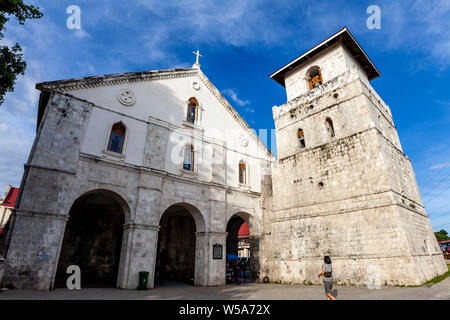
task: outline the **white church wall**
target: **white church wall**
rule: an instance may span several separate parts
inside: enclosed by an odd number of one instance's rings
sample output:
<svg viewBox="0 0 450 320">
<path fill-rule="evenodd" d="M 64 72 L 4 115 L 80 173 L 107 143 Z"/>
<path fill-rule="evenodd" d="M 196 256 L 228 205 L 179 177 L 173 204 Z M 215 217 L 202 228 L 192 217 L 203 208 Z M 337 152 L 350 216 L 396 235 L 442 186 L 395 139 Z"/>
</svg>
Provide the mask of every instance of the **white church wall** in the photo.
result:
<svg viewBox="0 0 450 320">
<path fill-rule="evenodd" d="M 112 160 L 119 160 L 126 163 L 136 165 L 142 165 L 143 159 L 143 147 L 145 143 L 147 127 L 146 123 L 114 112 L 94 107 L 87 128 L 85 137 L 81 147 L 82 152 Z M 106 152 L 112 125 L 118 122 L 122 122 L 126 127 L 126 135 L 124 143 L 122 156 L 116 155 L 112 152 Z"/>
<path fill-rule="evenodd" d="M 157 127 L 166 128 L 169 132 L 167 142 L 157 141 L 164 150 L 164 164 L 156 167 L 173 174 L 180 174 L 204 181 L 222 182 L 232 187 L 238 187 L 238 165 L 241 158 L 246 160 L 248 178 L 247 185 L 248 189 L 259 192 L 261 179 L 260 172 L 260 159 L 270 161 L 270 157 L 265 151 L 224 107 L 201 80 L 196 76 L 152 81 L 132 82 L 121 85 L 110 85 L 94 88 L 76 90 L 69 92 L 74 96 L 93 102 L 95 106 L 89 121 L 86 135 L 81 147 L 82 152 L 114 161 L 140 166 L 145 165 L 156 166 L 155 161 L 150 164 L 146 159 L 152 155 L 145 153 L 145 146 L 151 143 L 152 136 L 147 137 L 148 122 L 155 123 Z M 112 125 L 121 120 L 127 128 L 122 157 L 106 150 Z M 183 170 L 183 145 L 194 142 L 195 156 L 195 163 L 193 175 Z M 200 109 L 197 125 L 193 126 L 186 122 L 188 99 L 194 97 L 199 101 Z M 124 106 L 117 100 L 117 93 L 124 88 L 131 89 L 135 95 L 135 104 L 131 106 Z M 213 157 L 214 151 L 225 148 L 225 152 L 218 157 Z M 199 83 L 198 90 L 193 89 L 193 82 Z M 214 176 L 223 175 L 218 181 Z M 217 165 L 221 167 L 219 171 Z"/>
</svg>

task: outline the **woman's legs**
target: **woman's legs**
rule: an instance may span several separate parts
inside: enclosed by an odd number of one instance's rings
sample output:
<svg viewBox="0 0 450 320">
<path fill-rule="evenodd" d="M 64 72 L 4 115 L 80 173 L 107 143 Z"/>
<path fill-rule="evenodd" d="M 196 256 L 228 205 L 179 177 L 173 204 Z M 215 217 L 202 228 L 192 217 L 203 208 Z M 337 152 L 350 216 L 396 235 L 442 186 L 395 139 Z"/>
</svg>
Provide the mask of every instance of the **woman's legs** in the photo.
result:
<svg viewBox="0 0 450 320">
<path fill-rule="evenodd" d="M 326 295 L 328 300 L 335 300 L 337 299 L 330 294 L 332 293 L 327 293 Z"/>
<path fill-rule="evenodd" d="M 335 297 L 331 295 L 333 284 L 333 282 L 324 281 L 325 291 L 327 299 L 328 300 L 336 300 L 336 298 Z"/>
</svg>

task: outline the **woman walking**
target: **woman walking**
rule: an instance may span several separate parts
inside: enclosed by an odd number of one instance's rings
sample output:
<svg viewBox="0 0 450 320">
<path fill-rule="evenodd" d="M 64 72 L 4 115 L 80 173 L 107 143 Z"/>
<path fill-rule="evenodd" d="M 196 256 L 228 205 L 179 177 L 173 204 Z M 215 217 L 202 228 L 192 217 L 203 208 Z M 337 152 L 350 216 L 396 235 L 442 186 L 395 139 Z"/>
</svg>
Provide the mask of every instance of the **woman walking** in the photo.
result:
<svg viewBox="0 0 450 320">
<path fill-rule="evenodd" d="M 329 256 L 325 256 L 324 259 L 324 263 L 322 266 L 322 272 L 318 275 L 319 277 L 323 276 L 324 285 L 325 289 L 325 293 L 327 298 L 327 300 L 336 300 L 336 298 L 331 295 L 331 291 L 333 286 L 333 281 L 332 272 L 331 259 Z"/>
</svg>

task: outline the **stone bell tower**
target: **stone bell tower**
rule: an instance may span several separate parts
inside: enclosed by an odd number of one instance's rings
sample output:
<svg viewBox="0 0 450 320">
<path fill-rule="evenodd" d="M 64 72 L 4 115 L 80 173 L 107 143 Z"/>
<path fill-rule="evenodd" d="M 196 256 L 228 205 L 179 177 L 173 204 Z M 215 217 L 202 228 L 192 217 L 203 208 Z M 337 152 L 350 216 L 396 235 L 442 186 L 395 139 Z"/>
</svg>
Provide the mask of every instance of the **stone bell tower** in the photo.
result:
<svg viewBox="0 0 450 320">
<path fill-rule="evenodd" d="M 417 285 L 447 270 L 422 202 L 410 160 L 404 155 L 389 108 L 370 85 L 371 80 L 380 76 L 378 70 L 348 30 L 344 28 L 332 36 L 272 74 L 271 78 L 286 88 L 288 102 L 273 109 L 277 140 L 278 160 L 272 169 L 272 194 L 266 207 L 265 236 L 262 248 L 266 254 L 262 260 L 261 275 L 285 283 L 317 283 L 324 255 L 328 255 L 332 258 L 335 282 L 339 284 L 370 285 Z"/>
</svg>

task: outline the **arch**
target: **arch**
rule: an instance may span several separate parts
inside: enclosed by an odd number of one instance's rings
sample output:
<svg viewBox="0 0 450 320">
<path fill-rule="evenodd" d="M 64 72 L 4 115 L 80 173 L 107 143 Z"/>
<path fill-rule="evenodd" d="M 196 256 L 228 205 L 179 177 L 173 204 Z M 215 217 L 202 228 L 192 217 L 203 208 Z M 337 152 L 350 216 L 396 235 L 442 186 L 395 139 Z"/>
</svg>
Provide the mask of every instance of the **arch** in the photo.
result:
<svg viewBox="0 0 450 320">
<path fill-rule="evenodd" d="M 114 192 L 106 189 L 95 189 L 84 193 L 73 202 L 69 212 L 69 217 L 64 232 L 54 282 L 55 286 L 64 286 L 67 278 L 66 270 L 68 266 L 74 264 L 80 266 L 82 287 L 117 287 L 120 277 L 120 266 L 124 257 L 124 249 L 122 245 L 124 236 L 123 224 L 129 220 L 130 212 L 128 204 L 121 196 Z"/>
<path fill-rule="evenodd" d="M 192 97 L 188 100 L 187 112 L 186 121 L 193 124 L 197 124 L 198 123 L 199 107 L 199 103 L 197 99 L 198 98 Z"/>
<path fill-rule="evenodd" d="M 125 217 L 125 221 L 128 222 L 130 219 L 131 212 L 127 200 L 121 195 L 115 191 L 107 189 L 101 188 L 97 188 L 99 189 L 92 189 L 88 191 L 83 192 L 81 195 L 72 202 L 72 206 L 77 200 L 84 196 L 92 194 L 103 194 L 110 197 L 115 200 L 122 209 L 124 213 Z"/>
<path fill-rule="evenodd" d="M 307 79 L 309 89 L 311 90 L 319 86 L 323 83 L 323 77 L 322 79 L 321 69 L 317 66 L 313 66 L 309 68 L 306 73 L 306 81 Z"/>
<path fill-rule="evenodd" d="M 200 250 L 196 234 L 205 230 L 205 222 L 203 217 L 199 210 L 194 206 L 184 202 L 171 205 L 162 213 L 159 223 L 160 227 L 156 251 L 155 276 L 155 286 L 163 285 L 168 281 L 182 282 L 192 284 L 198 284 L 200 280 L 198 276 L 200 272 L 202 264 L 201 257 L 197 252 Z"/>
<path fill-rule="evenodd" d="M 123 148 L 126 134 L 126 128 L 125 124 L 121 121 L 117 122 L 112 125 L 110 134 L 107 147 L 107 150 L 112 152 L 121 153 L 123 152 Z"/>
<path fill-rule="evenodd" d="M 330 137 L 334 137 L 335 135 L 335 133 L 333 123 L 330 117 L 327 117 L 325 121 L 325 125 L 328 133 L 330 136 Z"/>
<path fill-rule="evenodd" d="M 237 212 L 230 217 L 227 222 L 226 227 L 227 236 L 226 241 L 226 275 L 227 283 L 232 283 L 236 281 L 247 282 L 253 280 L 252 271 L 254 268 L 252 267 L 251 258 L 252 253 L 251 248 L 251 244 L 252 240 L 251 235 L 252 234 L 250 221 L 251 215 L 245 212 Z M 250 232 L 247 234 L 240 234 L 241 231 L 248 231 Z M 239 263 L 235 258 L 236 255 L 240 260 Z M 236 274 L 240 275 L 236 278 Z"/>
<path fill-rule="evenodd" d="M 305 148 L 306 147 L 304 135 L 304 132 L 302 128 L 299 128 L 297 131 L 297 136 L 299 144 L 300 149 L 301 148 Z"/>
<path fill-rule="evenodd" d="M 203 215 L 199 209 L 195 206 L 187 202 L 177 202 L 169 206 L 163 211 L 161 213 L 159 217 L 160 221 L 162 217 L 165 212 L 172 207 L 175 206 L 181 207 L 187 210 L 192 216 L 195 221 L 196 225 L 196 232 L 204 232 L 206 229 L 206 224 L 205 219 Z"/>
</svg>

